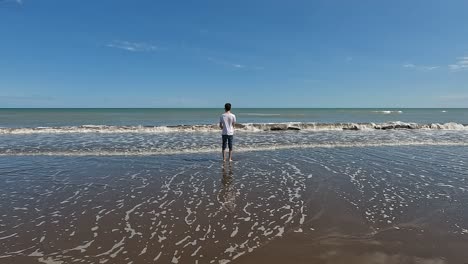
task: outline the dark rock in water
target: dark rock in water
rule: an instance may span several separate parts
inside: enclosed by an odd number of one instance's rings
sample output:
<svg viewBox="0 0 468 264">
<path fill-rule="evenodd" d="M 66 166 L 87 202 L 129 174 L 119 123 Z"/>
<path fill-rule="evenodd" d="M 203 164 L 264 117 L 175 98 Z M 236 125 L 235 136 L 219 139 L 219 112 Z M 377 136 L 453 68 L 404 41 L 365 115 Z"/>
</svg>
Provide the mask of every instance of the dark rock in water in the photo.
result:
<svg viewBox="0 0 468 264">
<path fill-rule="evenodd" d="M 353 126 L 344 127 L 341 129 L 346 130 L 359 130 L 358 126 L 356 125 L 351 125 Z"/>
<path fill-rule="evenodd" d="M 413 127 L 411 125 L 407 124 L 396 124 L 394 125 L 389 125 L 378 127 L 375 128 L 378 129 L 387 130 L 394 129 L 413 129 Z"/>
<path fill-rule="evenodd" d="M 277 125 L 271 126 L 270 129 L 272 131 L 281 131 L 286 130 L 288 129 L 287 125 L 283 125 L 279 124 Z"/>
<path fill-rule="evenodd" d="M 416 129 L 421 128 L 416 124 L 408 124 L 402 123 L 404 124 L 400 124 L 396 123 L 398 124 L 389 124 L 377 125 L 373 127 L 376 129 L 386 130 L 395 129 Z"/>
<path fill-rule="evenodd" d="M 236 128 L 245 128 L 246 126 L 242 124 L 238 123 L 235 123 L 234 126 Z"/>
<path fill-rule="evenodd" d="M 273 131 L 281 131 L 286 129 L 284 128 L 279 127 L 273 126 L 275 127 L 271 127 L 270 130 Z"/>
<path fill-rule="evenodd" d="M 405 125 L 407 124 L 403 125 L 395 125 L 394 128 L 397 129 L 411 129 L 413 128 L 409 125 Z"/>
<path fill-rule="evenodd" d="M 287 130 L 296 130 L 294 131 L 302 130 L 300 128 L 296 127 L 288 127 Z"/>
</svg>

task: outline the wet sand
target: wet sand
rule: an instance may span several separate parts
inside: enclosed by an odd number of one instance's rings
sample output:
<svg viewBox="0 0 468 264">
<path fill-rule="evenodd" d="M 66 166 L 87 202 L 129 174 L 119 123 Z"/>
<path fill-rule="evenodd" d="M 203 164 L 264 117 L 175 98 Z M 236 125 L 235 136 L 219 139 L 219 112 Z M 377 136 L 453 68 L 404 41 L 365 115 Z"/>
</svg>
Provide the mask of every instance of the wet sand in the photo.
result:
<svg viewBox="0 0 468 264">
<path fill-rule="evenodd" d="M 0 263 L 302 263 L 468 263 L 468 151 L 467 147 L 368 147 L 364 148 L 328 148 L 251 152 L 237 153 L 235 162 L 223 164 L 215 154 L 166 155 L 139 157 L 100 157 L 20 156 L 0 157 Z"/>
</svg>

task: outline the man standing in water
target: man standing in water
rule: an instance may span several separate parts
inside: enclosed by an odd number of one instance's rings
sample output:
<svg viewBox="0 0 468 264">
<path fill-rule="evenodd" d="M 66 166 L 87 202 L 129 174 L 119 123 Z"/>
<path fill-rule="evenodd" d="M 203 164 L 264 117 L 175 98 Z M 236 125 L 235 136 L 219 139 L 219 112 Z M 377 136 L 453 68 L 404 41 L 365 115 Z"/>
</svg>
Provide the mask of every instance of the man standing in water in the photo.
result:
<svg viewBox="0 0 468 264">
<path fill-rule="evenodd" d="M 231 104 L 226 102 L 225 107 L 225 113 L 221 115 L 219 125 L 222 130 L 222 149 L 223 161 L 226 161 L 225 151 L 226 147 L 227 144 L 229 148 L 229 161 L 232 161 L 232 145 L 234 130 L 234 125 L 236 122 L 236 117 L 235 115 L 231 113 Z"/>
</svg>

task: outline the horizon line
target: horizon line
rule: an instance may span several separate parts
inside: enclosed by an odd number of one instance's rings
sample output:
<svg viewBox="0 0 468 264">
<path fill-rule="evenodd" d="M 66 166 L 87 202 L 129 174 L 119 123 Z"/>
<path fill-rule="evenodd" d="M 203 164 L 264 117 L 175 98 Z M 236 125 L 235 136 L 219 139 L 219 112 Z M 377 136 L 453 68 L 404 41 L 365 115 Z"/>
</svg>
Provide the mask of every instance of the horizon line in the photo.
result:
<svg viewBox="0 0 468 264">
<path fill-rule="evenodd" d="M 468 109 L 468 107 L 233 107 L 233 109 Z M 0 107 L 1 110 L 8 109 L 223 109 L 223 107 Z"/>
</svg>

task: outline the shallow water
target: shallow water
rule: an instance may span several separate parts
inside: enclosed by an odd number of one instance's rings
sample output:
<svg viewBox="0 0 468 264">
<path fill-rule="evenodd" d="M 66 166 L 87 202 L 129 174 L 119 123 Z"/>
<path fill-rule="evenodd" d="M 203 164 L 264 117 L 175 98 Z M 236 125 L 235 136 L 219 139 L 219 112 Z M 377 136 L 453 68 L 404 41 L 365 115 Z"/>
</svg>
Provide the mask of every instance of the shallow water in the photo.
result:
<svg viewBox="0 0 468 264">
<path fill-rule="evenodd" d="M 213 132 L 123 133 L 70 133 L 8 134 L 0 135 L 0 156 L 25 155 L 84 156 L 90 155 L 97 156 L 136 156 L 193 153 L 212 153 L 220 151 L 221 137 L 219 131 Z M 468 130 L 395 130 L 349 131 L 338 130 L 340 131 L 275 131 L 247 132 L 237 131 L 234 137 L 235 150 L 241 152 L 255 150 L 302 149 L 318 148 L 382 146 L 416 146 L 421 145 L 444 146 L 468 146 Z"/>
<path fill-rule="evenodd" d="M 100 108 L 86 108 L 79 109 L 64 108 L 38 109 L 30 108 L 16 109 L 0 108 L 0 127 L 19 128 L 77 126 L 84 125 L 141 126 L 197 125 L 204 124 L 216 124 L 224 110 L 220 108 L 150 108 L 134 109 L 116 108 L 112 109 Z M 347 108 L 237 108 L 233 107 L 233 111 L 236 115 L 239 123 L 273 123 L 296 122 L 341 123 L 366 123 L 370 122 L 379 123 L 394 121 L 413 122 L 426 124 L 435 123 L 444 123 L 453 122 L 463 124 L 468 124 L 468 108 Z"/>
<path fill-rule="evenodd" d="M 0 263 L 303 263 L 465 263 L 468 259 L 468 208 L 468 148 L 464 146 L 436 146 L 429 146 L 325 147 L 236 152 L 232 164 L 223 164 L 216 152 L 202 153 L 141 156 L 45 156 L 5 155 L 0 158 L 0 216 Z"/>
</svg>

